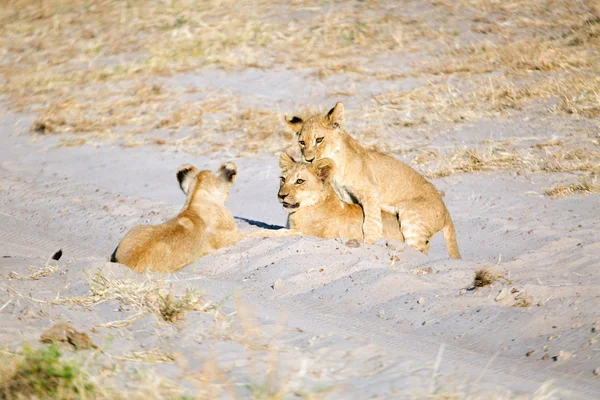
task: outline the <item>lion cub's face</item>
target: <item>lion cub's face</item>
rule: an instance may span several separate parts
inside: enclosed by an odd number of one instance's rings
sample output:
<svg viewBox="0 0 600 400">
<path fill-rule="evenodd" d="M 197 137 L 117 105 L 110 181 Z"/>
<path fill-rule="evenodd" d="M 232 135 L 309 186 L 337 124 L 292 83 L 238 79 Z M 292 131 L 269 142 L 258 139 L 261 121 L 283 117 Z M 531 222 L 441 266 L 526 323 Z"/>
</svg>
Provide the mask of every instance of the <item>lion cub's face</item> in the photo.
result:
<svg viewBox="0 0 600 400">
<path fill-rule="evenodd" d="M 312 117 L 305 121 L 298 117 L 294 117 L 290 119 L 285 118 L 288 126 L 296 132 L 298 142 L 304 161 L 311 162 L 325 158 L 330 158 L 339 149 L 341 134 L 343 130 L 344 118 L 344 108 L 342 103 L 337 103 L 335 107 L 329 111 L 326 115 L 317 115 Z"/>
<path fill-rule="evenodd" d="M 216 173 L 208 170 L 199 171 L 197 168 L 189 164 L 181 165 L 177 172 L 177 179 L 183 192 L 187 195 L 186 205 L 199 200 L 211 200 L 223 205 L 228 197 L 230 189 L 234 182 L 237 175 L 237 169 L 235 164 L 229 162 L 222 165 Z"/>
<path fill-rule="evenodd" d="M 322 160 L 312 164 L 301 162 L 297 162 L 286 153 L 282 153 L 280 157 L 280 167 L 282 171 L 280 179 L 280 188 L 278 194 L 278 198 L 287 212 L 292 213 L 301 208 L 315 205 L 323 199 L 327 192 L 326 187 L 328 179 L 333 169 L 333 161 L 328 159 Z"/>
</svg>

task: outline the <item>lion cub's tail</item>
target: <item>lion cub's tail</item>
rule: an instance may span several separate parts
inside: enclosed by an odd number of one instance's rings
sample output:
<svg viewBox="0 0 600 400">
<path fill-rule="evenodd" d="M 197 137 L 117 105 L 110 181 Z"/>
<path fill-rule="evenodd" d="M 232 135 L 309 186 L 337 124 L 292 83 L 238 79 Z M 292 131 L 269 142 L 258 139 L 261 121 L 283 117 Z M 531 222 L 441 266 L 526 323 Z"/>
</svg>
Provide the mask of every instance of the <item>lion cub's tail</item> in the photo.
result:
<svg viewBox="0 0 600 400">
<path fill-rule="evenodd" d="M 447 214 L 446 222 L 442 230 L 446 246 L 450 257 L 456 259 L 460 259 L 461 257 L 458 247 L 456 238 L 456 234 L 454 226 L 451 217 Z"/>
</svg>

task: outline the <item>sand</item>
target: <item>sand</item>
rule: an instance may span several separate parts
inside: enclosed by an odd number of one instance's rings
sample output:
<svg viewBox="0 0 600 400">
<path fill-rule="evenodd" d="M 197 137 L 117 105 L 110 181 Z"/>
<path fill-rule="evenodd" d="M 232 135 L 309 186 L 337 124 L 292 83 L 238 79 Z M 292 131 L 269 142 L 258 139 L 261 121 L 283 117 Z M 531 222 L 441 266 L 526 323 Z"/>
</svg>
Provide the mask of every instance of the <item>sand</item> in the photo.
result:
<svg viewBox="0 0 600 400">
<path fill-rule="evenodd" d="M 203 123 L 162 129 L 151 127 L 164 116 L 156 110 L 175 101 L 141 102 L 154 117 L 149 126 L 118 126 L 107 132 L 35 134 L 31 129 L 44 107 L 16 107 L 13 88 L 0 94 L 0 354 L 10 357 L 28 343 L 37 348 L 43 331 L 62 322 L 87 335 L 99 349 L 76 350 L 64 343 L 65 357 L 77 359 L 105 398 L 131 398 L 272 399 L 303 398 L 344 399 L 588 399 L 600 397 L 600 305 L 600 194 L 574 193 L 551 198 L 546 192 L 558 186 L 588 180 L 598 184 L 599 118 L 579 116 L 591 97 L 572 98 L 573 111 L 563 109 L 565 96 L 535 95 L 535 100 L 512 99 L 511 95 L 487 98 L 477 91 L 507 77 L 536 88 L 537 78 L 592 70 L 596 55 L 588 48 L 589 63 L 573 64 L 565 55 L 555 67 L 551 51 L 540 53 L 541 70 L 507 56 L 504 74 L 477 70 L 463 72 L 431 72 L 422 66 L 444 61 L 452 47 L 485 40 L 505 44 L 503 34 L 481 33 L 481 29 L 544 29 L 511 17 L 512 10 L 465 12 L 442 3 L 406 2 L 402 7 L 386 2 L 372 13 L 400 12 L 407 17 L 397 38 L 406 52 L 375 57 L 356 55 L 357 67 L 371 69 L 369 73 L 348 71 L 327 61 L 313 65 L 286 65 L 287 59 L 258 69 L 253 63 L 229 69 L 220 64 L 154 75 L 140 78 L 146 86 L 158 85 L 169 96 L 198 108 L 208 99 L 224 96 L 235 101 L 204 115 Z M 345 103 L 348 132 L 362 142 L 386 150 L 433 178 L 453 218 L 463 260 L 449 260 L 441 235 L 435 236 L 427 256 L 407 246 L 383 240 L 372 245 L 348 246 L 345 241 L 298 237 L 245 240 L 207 256 L 173 274 L 138 274 L 107 260 L 126 231 L 138 223 L 159 223 L 174 216 L 185 201 L 174 175 L 179 164 L 190 163 L 201 169 L 216 169 L 222 162 L 235 161 L 239 174 L 227 204 L 242 229 L 285 227 L 287 216 L 277 200 L 279 150 L 297 151 L 292 134 L 286 130 L 282 116 L 314 110 L 326 111 L 340 100 Z M 105 92 L 141 83 L 107 78 L 73 94 L 104 106 Z M 216 129 L 246 110 L 272 113 L 280 123 L 267 119 L 266 128 L 252 118 L 229 131 Z M 340 11 L 340 4 L 294 10 L 292 30 L 314 12 Z M 499 278 L 488 286 L 474 288 L 475 272 L 487 267 Z M 94 62 L 112 65 L 126 59 L 98 57 Z M 394 103 L 389 92 L 408 96 Z M 61 248 L 64 255 L 57 261 L 50 259 Z M 411 29 L 424 26 L 422 37 Z M 424 88 L 421 98 L 410 90 Z M 461 103 L 479 95 L 476 103 Z M 486 1 L 482 8 L 499 6 Z M 358 39 L 369 40 L 369 32 Z"/>
<path fill-rule="evenodd" d="M 176 166 L 187 161 L 210 169 L 231 158 L 241 170 L 228 204 L 244 230 L 256 222 L 284 226 L 287 218 L 277 202 L 277 160 L 275 156 L 233 158 L 220 154 L 199 158 L 159 147 L 126 149 L 117 146 L 70 148 L 53 148 L 49 140 L 32 141 L 26 136 L 15 134 L 28 117 L 7 113 L 2 120 L 2 142 L 6 144 L 0 173 L 2 323 L 0 342 L 14 349 L 24 342 L 36 343 L 43 330 L 58 322 L 67 322 L 88 334 L 104 350 L 103 362 L 119 364 L 120 371 L 145 367 L 164 377 L 185 383 L 184 376 L 197 374 L 211 360 L 233 383 L 228 383 L 238 396 L 250 396 L 254 387 L 239 386 L 240 382 L 259 386 L 267 382 L 270 391 L 290 394 L 328 389 L 325 398 L 406 398 L 446 392 L 463 396 L 487 393 L 512 395 L 533 394 L 546 383 L 557 398 L 590 398 L 600 390 L 600 383 L 592 371 L 599 365 L 597 335 L 591 330 L 598 317 L 600 285 L 597 269 L 600 251 L 598 195 L 550 199 L 542 191 L 557 179 L 552 175 L 519 175 L 507 172 L 468 174 L 435 180 L 454 218 L 463 260 L 448 260 L 441 237 L 435 236 L 429 257 L 403 245 L 381 243 L 351 248 L 343 241 L 305 237 L 246 240 L 210 255 L 172 275 L 137 275 L 121 265 L 105 262 L 125 231 L 138 222 L 159 222 L 176 213 L 183 200 L 173 176 Z M 98 273 L 109 279 L 131 279 L 137 282 L 159 282 L 175 294 L 198 288 L 209 302 L 220 303 L 218 318 L 206 311 L 189 311 L 176 328 L 151 314 L 144 314 L 126 328 L 107 328 L 102 325 L 137 314 L 137 307 L 112 300 L 88 307 L 47 302 L 88 294 L 90 278 Z M 123 360 L 136 351 L 158 349 L 172 356 L 167 363 L 156 364 Z M 476 290 L 472 286 L 475 270 L 487 266 L 508 278 Z M 48 263 L 58 269 L 40 280 L 22 279 Z M 552 360 L 561 350 L 574 354 L 568 360 Z M 64 253 L 58 263 L 47 259 L 60 248 Z M 529 298 L 525 307 L 514 306 L 523 297 Z M 276 376 L 267 378 L 275 362 Z"/>
</svg>

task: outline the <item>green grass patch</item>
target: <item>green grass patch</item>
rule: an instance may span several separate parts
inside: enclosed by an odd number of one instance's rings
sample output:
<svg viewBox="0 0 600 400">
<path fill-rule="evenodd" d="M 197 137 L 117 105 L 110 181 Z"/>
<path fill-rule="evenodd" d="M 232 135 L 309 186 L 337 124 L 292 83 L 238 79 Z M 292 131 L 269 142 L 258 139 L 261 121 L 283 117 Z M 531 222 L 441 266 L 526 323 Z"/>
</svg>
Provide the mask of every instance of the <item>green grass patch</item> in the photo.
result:
<svg viewBox="0 0 600 400">
<path fill-rule="evenodd" d="M 48 347 L 42 347 L 38 349 L 33 349 L 26 344 L 20 354 L 16 354 L 3 362 L 0 368 L 0 399 L 10 399 L 31 398 L 44 399 L 48 398 L 55 399 L 77 399 L 94 397 L 95 388 L 87 374 L 83 372 L 77 361 L 62 359 L 62 353 L 57 345 L 54 344 Z"/>
</svg>

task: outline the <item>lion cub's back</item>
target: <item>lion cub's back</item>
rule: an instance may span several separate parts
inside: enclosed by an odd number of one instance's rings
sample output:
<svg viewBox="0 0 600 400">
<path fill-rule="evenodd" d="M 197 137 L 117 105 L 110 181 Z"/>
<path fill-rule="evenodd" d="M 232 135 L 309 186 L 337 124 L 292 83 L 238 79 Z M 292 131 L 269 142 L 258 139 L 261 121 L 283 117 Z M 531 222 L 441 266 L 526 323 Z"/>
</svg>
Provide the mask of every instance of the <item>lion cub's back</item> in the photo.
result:
<svg viewBox="0 0 600 400">
<path fill-rule="evenodd" d="M 123 239 L 119 245 L 116 256 L 117 261 L 139 272 L 147 270 L 159 272 L 173 272 L 183 267 L 203 255 L 201 247 L 203 228 L 195 232 L 184 225 L 173 220 L 157 226 L 141 225 L 134 227 Z"/>
</svg>

